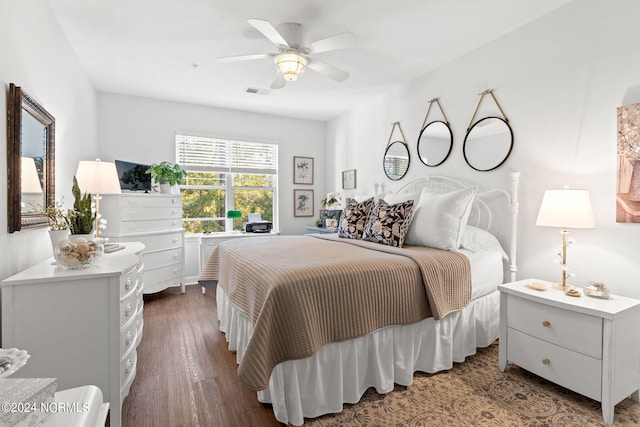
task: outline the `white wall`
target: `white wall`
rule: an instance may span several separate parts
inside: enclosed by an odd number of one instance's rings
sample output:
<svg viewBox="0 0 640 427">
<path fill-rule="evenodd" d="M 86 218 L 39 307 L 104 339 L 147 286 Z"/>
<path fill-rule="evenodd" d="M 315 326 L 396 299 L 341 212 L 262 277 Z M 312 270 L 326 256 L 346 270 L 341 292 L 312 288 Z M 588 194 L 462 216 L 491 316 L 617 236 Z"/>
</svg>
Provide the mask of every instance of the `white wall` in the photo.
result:
<svg viewBox="0 0 640 427">
<path fill-rule="evenodd" d="M 559 281 L 560 267 L 553 262 L 554 250 L 562 245 L 558 229 L 534 226 L 543 191 L 568 185 L 590 190 L 597 223 L 597 230 L 576 230 L 571 233 L 578 241 L 569 248 L 568 265 L 578 274 L 573 283 L 583 285 L 591 279 L 606 282 L 614 293 L 640 298 L 640 262 L 637 258 L 640 224 L 620 224 L 615 222 L 616 156 L 616 107 L 622 104 L 626 89 L 640 84 L 640 57 L 638 53 L 640 2 L 633 0 L 602 2 L 598 0 L 582 0 L 572 2 L 534 22 L 397 89 L 330 121 L 327 128 L 327 164 L 336 166 L 328 169 L 327 189 L 340 188 L 340 171 L 357 168 L 358 188 L 354 193 L 373 192 L 373 182 L 383 183 L 386 191 L 395 189 L 410 180 L 428 173 L 451 175 L 486 186 L 507 186 L 509 170 L 522 170 L 518 264 L 520 278 L 533 277 Z M 476 172 L 467 166 L 462 155 L 462 145 L 467 127 L 479 98 L 478 94 L 485 89 L 493 89 L 514 130 L 515 144 L 511 157 L 502 167 L 492 172 Z M 453 129 L 454 146 L 451 157 L 441 166 L 430 169 L 417 159 L 416 142 L 429 100 L 438 96 Z M 393 182 L 384 177 L 382 166 L 383 155 L 393 121 L 400 121 L 411 149 L 411 164 L 408 175 L 401 181 Z M 482 109 L 490 113 L 492 103 L 485 99 Z M 427 32 L 421 32 L 419 37 L 434 37 Z M 432 111 L 430 120 L 441 119 Z"/>
<path fill-rule="evenodd" d="M 71 194 L 72 178 L 79 160 L 93 158 L 97 151 L 97 109 L 96 93 L 88 80 L 46 0 L 12 1 L 0 0 L 0 83 L 2 87 L 0 99 L 0 163 L 4 182 L 6 182 L 6 99 L 9 83 L 15 83 L 32 96 L 56 118 L 56 193 L 58 198 L 64 194 L 65 204 L 68 208 L 73 202 Z M 0 280 L 53 255 L 46 228 L 25 230 L 11 234 L 7 233 L 7 185 L 0 185 Z"/>
<path fill-rule="evenodd" d="M 99 112 L 100 153 L 102 160 L 111 161 L 118 159 L 148 164 L 163 161 L 175 161 L 175 132 L 191 132 L 223 138 L 274 143 L 279 145 L 279 207 L 280 229 L 282 234 L 302 234 L 306 232 L 305 225 L 312 225 L 319 216 L 320 201 L 326 196 L 324 170 L 326 166 L 324 145 L 326 124 L 319 122 L 201 106 L 112 94 L 100 93 L 98 98 Z M 315 169 L 314 185 L 293 185 L 293 156 L 313 157 Z M 314 189 L 315 217 L 294 217 L 293 188 Z"/>
</svg>

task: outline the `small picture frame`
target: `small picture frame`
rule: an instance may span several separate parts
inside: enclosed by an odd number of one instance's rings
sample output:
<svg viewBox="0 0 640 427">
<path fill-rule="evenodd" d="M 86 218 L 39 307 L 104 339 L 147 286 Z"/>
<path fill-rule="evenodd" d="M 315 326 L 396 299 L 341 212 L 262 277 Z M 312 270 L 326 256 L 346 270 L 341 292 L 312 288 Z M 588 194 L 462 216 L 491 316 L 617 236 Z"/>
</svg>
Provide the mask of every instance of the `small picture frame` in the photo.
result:
<svg viewBox="0 0 640 427">
<path fill-rule="evenodd" d="M 312 157 L 308 157 L 294 156 L 293 161 L 294 184 L 305 184 L 312 185 L 314 182 L 314 160 Z"/>
<path fill-rule="evenodd" d="M 312 190 L 294 189 L 294 217 L 310 217 L 314 216 L 314 191 Z"/>
<path fill-rule="evenodd" d="M 346 170 L 342 172 L 342 189 L 355 189 L 356 187 L 356 172 L 355 168 L 350 170 Z"/>
</svg>

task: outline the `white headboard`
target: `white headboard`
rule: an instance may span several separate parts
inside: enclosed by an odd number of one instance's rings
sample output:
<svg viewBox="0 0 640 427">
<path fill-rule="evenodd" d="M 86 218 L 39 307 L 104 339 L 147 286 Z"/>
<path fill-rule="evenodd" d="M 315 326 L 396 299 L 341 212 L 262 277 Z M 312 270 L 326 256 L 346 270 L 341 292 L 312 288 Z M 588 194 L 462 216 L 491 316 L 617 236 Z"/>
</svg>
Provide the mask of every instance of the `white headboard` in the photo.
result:
<svg viewBox="0 0 640 427">
<path fill-rule="evenodd" d="M 496 236 L 509 256 L 509 271 L 510 281 L 516 281 L 517 265 L 517 222 L 519 210 L 518 191 L 520 171 L 512 171 L 510 175 L 510 189 L 506 190 L 502 188 L 488 189 L 479 188 L 474 201 L 469 219 L 468 224 L 487 230 Z M 409 182 L 399 189 L 396 193 L 402 193 L 419 191 L 425 188 L 434 193 L 445 193 L 475 185 L 445 176 L 429 175 L 428 176 Z"/>
</svg>

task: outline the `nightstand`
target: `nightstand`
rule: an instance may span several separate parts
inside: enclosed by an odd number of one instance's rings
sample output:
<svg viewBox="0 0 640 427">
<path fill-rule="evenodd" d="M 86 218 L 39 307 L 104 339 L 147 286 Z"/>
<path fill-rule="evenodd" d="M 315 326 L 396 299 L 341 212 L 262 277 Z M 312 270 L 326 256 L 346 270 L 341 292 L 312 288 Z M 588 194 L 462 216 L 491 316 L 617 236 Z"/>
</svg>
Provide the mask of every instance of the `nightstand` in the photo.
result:
<svg viewBox="0 0 640 427">
<path fill-rule="evenodd" d="M 539 376 L 600 402 L 605 423 L 613 423 L 615 405 L 631 394 L 635 402 L 640 401 L 640 335 L 637 330 L 640 323 L 640 300 L 613 295 L 608 299 L 596 299 L 583 294 L 579 297 L 566 296 L 562 291 L 553 289 L 551 283 L 535 279 L 529 279 L 500 285 L 500 320 L 499 369 L 504 372 L 508 363 L 513 363 Z M 545 291 L 532 290 L 526 285 L 531 282 L 545 283 L 548 287 Z"/>
</svg>

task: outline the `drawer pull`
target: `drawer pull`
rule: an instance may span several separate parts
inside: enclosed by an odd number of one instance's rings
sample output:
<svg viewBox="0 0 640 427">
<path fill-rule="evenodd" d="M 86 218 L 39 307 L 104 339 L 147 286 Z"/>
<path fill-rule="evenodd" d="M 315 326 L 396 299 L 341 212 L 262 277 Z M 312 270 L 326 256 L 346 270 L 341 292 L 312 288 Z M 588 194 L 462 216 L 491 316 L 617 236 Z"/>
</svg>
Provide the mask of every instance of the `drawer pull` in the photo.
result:
<svg viewBox="0 0 640 427">
<path fill-rule="evenodd" d="M 178 213 L 179 211 L 177 209 L 173 209 L 175 210 L 172 210 L 172 214 L 174 215 Z"/>
<path fill-rule="evenodd" d="M 125 366 L 125 374 L 128 374 L 132 371 L 134 363 L 133 362 L 131 359 L 128 359 Z"/>
<path fill-rule="evenodd" d="M 549 365 L 551 363 L 549 359 L 546 358 L 542 360 L 542 363 L 545 365 Z"/>
<path fill-rule="evenodd" d="M 544 327 L 548 327 L 550 326 L 550 322 L 546 320 L 542 322 L 542 324 Z"/>
<path fill-rule="evenodd" d="M 174 259 L 178 259 L 179 255 L 178 253 L 175 253 L 173 256 Z"/>
<path fill-rule="evenodd" d="M 130 290 L 133 283 L 131 279 L 132 278 L 127 278 L 126 282 L 125 283 L 125 290 Z"/>
<path fill-rule="evenodd" d="M 174 238 L 172 241 L 173 244 L 174 242 L 174 244 L 178 242 L 180 240 L 178 238 Z"/>
<path fill-rule="evenodd" d="M 174 221 L 171 223 L 173 227 L 174 226 L 175 226 L 179 223 L 176 221 Z"/>
<path fill-rule="evenodd" d="M 127 334 L 125 343 L 127 344 L 125 345 L 130 345 L 132 343 L 133 339 L 133 333 L 130 331 L 128 331 Z"/>
<path fill-rule="evenodd" d="M 175 199 L 171 199 L 171 203 L 174 204 L 178 201 Z"/>
<path fill-rule="evenodd" d="M 130 303 L 128 303 L 125 309 L 125 315 L 126 317 L 130 317 L 133 311 L 133 309 Z"/>
<path fill-rule="evenodd" d="M 180 269 L 179 268 L 175 268 L 174 270 L 173 268 L 173 274 L 176 275 L 180 272 Z"/>
</svg>

